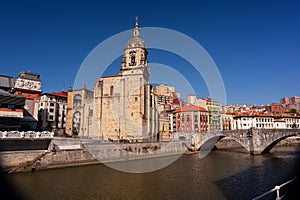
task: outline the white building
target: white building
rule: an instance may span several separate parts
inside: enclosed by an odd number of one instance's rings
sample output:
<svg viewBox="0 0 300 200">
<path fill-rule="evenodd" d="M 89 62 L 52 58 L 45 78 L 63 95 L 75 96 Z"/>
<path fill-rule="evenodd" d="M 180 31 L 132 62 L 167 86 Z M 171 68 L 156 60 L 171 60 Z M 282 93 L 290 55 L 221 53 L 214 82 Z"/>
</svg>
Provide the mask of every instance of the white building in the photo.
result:
<svg viewBox="0 0 300 200">
<path fill-rule="evenodd" d="M 234 115 L 232 113 L 228 113 L 222 112 L 220 113 L 221 117 L 221 126 L 222 130 L 233 130 L 234 128 L 234 118 L 233 120 Z"/>
<path fill-rule="evenodd" d="M 40 99 L 39 106 L 39 127 L 42 129 L 65 129 L 66 127 L 67 102 L 67 92 L 49 92 L 51 93 L 46 93 L 42 94 Z"/>
<path fill-rule="evenodd" d="M 236 115 L 233 117 L 234 121 L 234 129 L 248 129 L 252 127 L 257 128 L 271 129 L 278 128 L 299 128 L 300 126 L 300 117 L 298 116 L 286 115 L 274 115 L 270 113 L 243 113 L 241 114 Z"/>
<path fill-rule="evenodd" d="M 280 119 L 284 121 L 285 121 L 285 128 L 299 128 L 300 126 L 300 117 L 298 116 L 299 117 L 295 116 L 284 116 Z"/>
<path fill-rule="evenodd" d="M 190 105 L 196 105 L 197 107 L 197 96 L 194 94 L 189 94 L 187 97 L 187 103 Z"/>
</svg>

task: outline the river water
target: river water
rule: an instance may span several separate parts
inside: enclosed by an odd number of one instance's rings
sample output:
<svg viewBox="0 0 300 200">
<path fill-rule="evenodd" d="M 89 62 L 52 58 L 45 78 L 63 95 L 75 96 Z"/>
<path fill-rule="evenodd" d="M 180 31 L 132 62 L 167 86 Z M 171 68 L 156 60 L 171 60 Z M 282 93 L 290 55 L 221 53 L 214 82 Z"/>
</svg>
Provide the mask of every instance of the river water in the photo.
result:
<svg viewBox="0 0 300 200">
<path fill-rule="evenodd" d="M 121 172 L 110 168 L 103 164 L 97 165 L 69 168 L 5 175 L 2 174 L 2 187 L 4 184 L 6 193 L 10 195 L 10 199 L 18 197 L 22 199 L 44 200 L 51 199 L 72 199 L 76 200 L 91 199 L 206 199 L 251 199 L 282 183 L 291 179 L 296 176 L 297 170 L 297 159 L 300 155 L 299 146 L 290 146 L 286 147 L 275 147 L 270 154 L 260 155 L 249 155 L 241 148 L 234 148 L 212 151 L 204 158 L 200 159 L 197 154 L 189 155 L 184 155 L 170 165 L 160 170 L 152 172 L 140 174 L 134 174 Z M 275 195 L 269 197 L 274 199 Z"/>
</svg>

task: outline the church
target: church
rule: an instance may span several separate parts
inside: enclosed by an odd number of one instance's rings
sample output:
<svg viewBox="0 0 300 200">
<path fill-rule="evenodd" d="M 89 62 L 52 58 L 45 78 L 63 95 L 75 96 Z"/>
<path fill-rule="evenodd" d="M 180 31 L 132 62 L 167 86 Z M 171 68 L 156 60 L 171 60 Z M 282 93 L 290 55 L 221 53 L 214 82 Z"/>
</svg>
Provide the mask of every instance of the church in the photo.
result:
<svg viewBox="0 0 300 200">
<path fill-rule="evenodd" d="M 159 123 L 158 114 L 156 110 L 157 98 L 153 91 L 152 85 L 149 82 L 150 70 L 148 60 L 148 52 L 145 44 L 140 35 L 140 30 L 137 17 L 136 22 L 132 32 L 132 36 L 124 50 L 121 66 L 120 73 L 116 75 L 101 77 L 94 85 L 92 91 L 88 90 L 85 86 L 81 89 L 68 91 L 67 123 L 66 132 L 72 135 L 76 135 L 83 137 L 118 140 L 122 139 L 131 140 L 143 140 L 151 139 L 156 140 L 158 136 Z"/>
</svg>

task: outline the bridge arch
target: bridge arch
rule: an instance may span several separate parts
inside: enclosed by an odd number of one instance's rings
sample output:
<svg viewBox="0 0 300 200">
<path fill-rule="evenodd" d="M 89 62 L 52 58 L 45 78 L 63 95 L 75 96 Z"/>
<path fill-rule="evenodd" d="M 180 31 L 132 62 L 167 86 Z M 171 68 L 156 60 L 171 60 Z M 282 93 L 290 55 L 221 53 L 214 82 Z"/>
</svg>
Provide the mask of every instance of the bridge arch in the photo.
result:
<svg viewBox="0 0 300 200">
<path fill-rule="evenodd" d="M 196 150 L 198 151 L 202 149 L 207 150 L 212 150 L 213 146 L 215 146 L 216 143 L 225 138 L 231 139 L 238 143 L 239 144 L 247 151 L 249 151 L 249 148 L 247 144 L 245 144 L 245 142 L 240 140 L 240 139 L 233 137 L 228 136 L 224 134 L 218 134 L 220 135 L 215 135 L 208 137 L 206 137 L 202 142 L 201 141 L 197 147 L 196 145 Z"/>
<path fill-rule="evenodd" d="M 265 145 L 261 153 L 263 154 L 265 153 L 269 153 L 273 147 L 281 141 L 289 137 L 295 136 L 298 134 L 294 133 L 292 134 L 279 137 L 276 139 L 272 141 L 271 141 L 266 144 Z"/>
<path fill-rule="evenodd" d="M 191 150 L 204 150 L 206 155 L 211 151 L 216 143 L 221 140 L 225 137 L 234 140 L 247 150 L 251 154 L 260 154 L 269 152 L 272 148 L 282 140 L 288 137 L 300 135 L 300 129 L 264 129 L 252 128 L 247 130 L 236 130 L 216 132 L 217 131 L 211 131 L 194 134 L 192 138 L 191 145 L 192 145 Z"/>
</svg>

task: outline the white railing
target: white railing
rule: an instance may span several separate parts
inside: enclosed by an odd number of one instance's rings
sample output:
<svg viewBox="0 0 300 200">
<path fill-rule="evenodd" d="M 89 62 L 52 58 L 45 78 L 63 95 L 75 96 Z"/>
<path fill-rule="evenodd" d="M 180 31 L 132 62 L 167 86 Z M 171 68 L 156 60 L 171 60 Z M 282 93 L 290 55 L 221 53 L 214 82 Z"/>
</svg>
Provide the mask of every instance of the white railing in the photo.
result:
<svg viewBox="0 0 300 200">
<path fill-rule="evenodd" d="M 25 138 L 29 139 L 40 138 L 53 138 L 54 136 L 54 132 L 42 131 L 43 132 L 28 131 L 24 132 L 14 131 L 0 131 L 0 138 Z"/>
<path fill-rule="evenodd" d="M 296 179 L 296 177 L 294 177 L 294 178 L 278 186 L 277 185 L 272 189 L 254 198 L 253 200 L 257 200 L 260 199 L 273 192 L 276 191 L 276 200 L 281 200 L 285 195 L 280 196 L 280 189 L 284 186 L 290 183 Z"/>
</svg>

